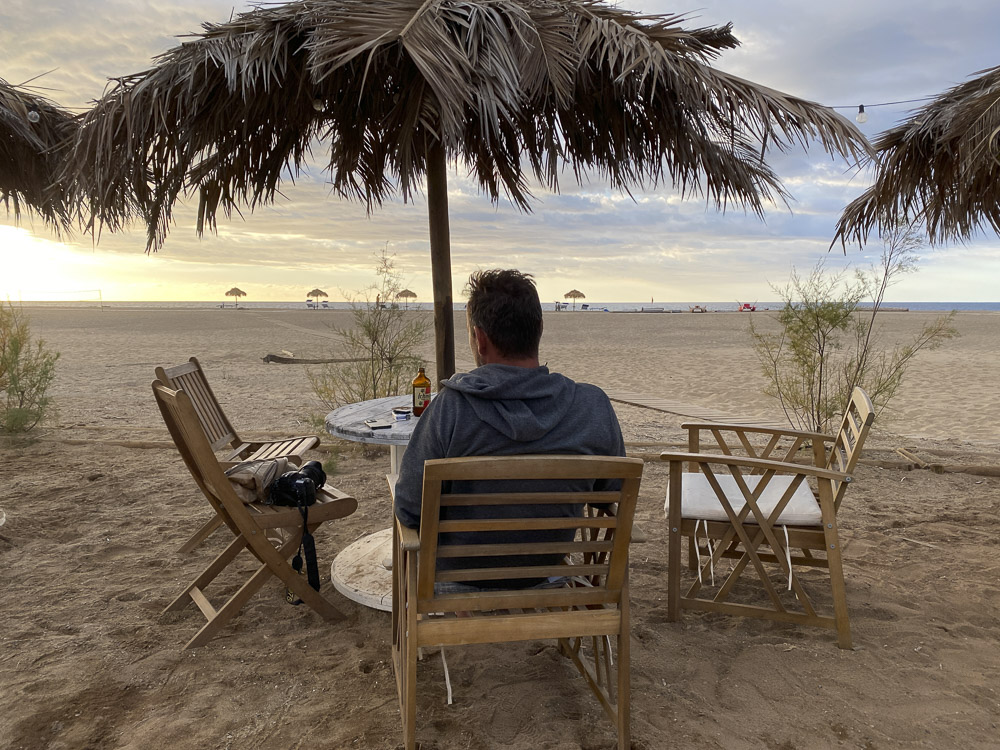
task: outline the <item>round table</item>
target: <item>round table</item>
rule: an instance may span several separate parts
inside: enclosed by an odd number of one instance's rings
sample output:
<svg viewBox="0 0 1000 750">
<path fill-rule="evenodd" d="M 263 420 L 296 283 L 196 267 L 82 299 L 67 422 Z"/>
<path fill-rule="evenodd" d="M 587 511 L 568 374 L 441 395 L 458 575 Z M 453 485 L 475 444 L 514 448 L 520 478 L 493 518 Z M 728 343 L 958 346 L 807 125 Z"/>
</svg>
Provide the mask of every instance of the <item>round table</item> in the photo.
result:
<svg viewBox="0 0 1000 750">
<path fill-rule="evenodd" d="M 364 536 L 342 550 L 335 558 L 331 568 L 331 578 L 337 590 L 349 599 L 379 610 L 391 611 L 392 574 L 391 569 L 392 547 L 392 529 L 386 528 Z M 391 483 L 398 474 L 403 454 L 419 418 L 412 417 L 408 420 L 396 421 L 391 409 L 412 406 L 412 396 L 406 395 L 381 398 L 343 406 L 329 413 L 325 421 L 327 432 L 337 437 L 356 442 L 390 446 L 390 473 L 388 478 Z M 373 430 L 364 423 L 370 419 L 393 421 L 393 427 Z"/>
<path fill-rule="evenodd" d="M 401 460 L 416 424 L 419 418 L 412 417 L 408 420 L 396 421 L 392 412 L 392 408 L 410 407 L 413 403 L 410 395 L 385 397 L 347 405 L 338 408 L 328 414 L 325 420 L 326 430 L 332 435 L 348 440 L 357 442 L 390 446 L 391 474 L 398 474 Z M 373 430 L 365 423 L 369 418 L 394 422 L 392 427 Z"/>
</svg>

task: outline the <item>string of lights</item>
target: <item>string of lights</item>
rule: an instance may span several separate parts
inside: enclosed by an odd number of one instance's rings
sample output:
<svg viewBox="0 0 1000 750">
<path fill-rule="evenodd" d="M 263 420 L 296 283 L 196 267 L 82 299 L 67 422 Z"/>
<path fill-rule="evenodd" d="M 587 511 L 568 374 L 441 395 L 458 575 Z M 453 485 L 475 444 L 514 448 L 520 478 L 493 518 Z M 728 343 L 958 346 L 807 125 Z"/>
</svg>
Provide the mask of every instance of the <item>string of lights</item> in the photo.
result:
<svg viewBox="0 0 1000 750">
<path fill-rule="evenodd" d="M 847 105 L 838 105 L 830 106 L 831 109 L 854 109 L 856 106 L 858 111 L 855 119 L 859 123 L 863 123 L 867 122 L 868 118 L 866 111 L 866 106 L 869 108 L 914 103 L 932 100 L 934 96 L 929 96 L 920 98 L 907 100 L 902 100 L 891 102 L 885 102 L 873 104 Z"/>
</svg>

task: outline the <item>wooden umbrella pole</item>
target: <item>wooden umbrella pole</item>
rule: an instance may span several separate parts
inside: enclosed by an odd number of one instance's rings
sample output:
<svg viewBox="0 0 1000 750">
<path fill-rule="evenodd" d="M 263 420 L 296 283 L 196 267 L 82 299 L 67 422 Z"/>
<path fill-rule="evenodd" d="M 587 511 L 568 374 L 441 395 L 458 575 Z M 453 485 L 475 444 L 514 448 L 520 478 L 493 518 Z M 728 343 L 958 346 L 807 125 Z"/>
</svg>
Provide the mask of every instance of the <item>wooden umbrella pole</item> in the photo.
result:
<svg viewBox="0 0 1000 750">
<path fill-rule="evenodd" d="M 445 148 L 438 140 L 432 140 L 427 147 L 427 166 L 426 170 L 430 247 L 434 304 L 436 371 L 438 382 L 448 378 L 455 373 L 455 351 L 453 302 L 451 276 L 450 237 L 447 188 L 447 165 Z"/>
</svg>

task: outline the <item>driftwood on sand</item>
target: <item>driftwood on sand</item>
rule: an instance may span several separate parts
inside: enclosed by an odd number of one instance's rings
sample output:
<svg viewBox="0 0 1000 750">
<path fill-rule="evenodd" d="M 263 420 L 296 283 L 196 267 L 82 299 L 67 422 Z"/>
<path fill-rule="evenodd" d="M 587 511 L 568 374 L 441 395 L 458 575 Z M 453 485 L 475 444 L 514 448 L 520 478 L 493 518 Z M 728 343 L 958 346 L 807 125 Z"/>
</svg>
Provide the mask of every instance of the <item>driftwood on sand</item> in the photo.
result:
<svg viewBox="0 0 1000 750">
<path fill-rule="evenodd" d="M 299 358 L 285 356 L 272 354 L 268 354 L 262 358 L 264 363 L 295 364 L 315 364 L 342 363 L 363 361 L 365 360 L 354 358 L 341 359 L 333 358 L 321 358 L 317 359 Z"/>
</svg>

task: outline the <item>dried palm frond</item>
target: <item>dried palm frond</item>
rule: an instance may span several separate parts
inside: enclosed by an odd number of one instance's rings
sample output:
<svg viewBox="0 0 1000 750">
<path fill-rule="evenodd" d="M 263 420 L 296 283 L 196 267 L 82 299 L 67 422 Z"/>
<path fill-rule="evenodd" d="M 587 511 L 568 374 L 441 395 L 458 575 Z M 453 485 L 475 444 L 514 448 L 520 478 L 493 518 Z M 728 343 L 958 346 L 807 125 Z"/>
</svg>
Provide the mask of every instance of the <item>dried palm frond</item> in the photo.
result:
<svg viewBox="0 0 1000 750">
<path fill-rule="evenodd" d="M 53 226 L 67 226 L 69 216 L 64 192 L 55 182 L 58 164 L 57 145 L 67 139 L 75 129 L 73 116 L 46 99 L 0 79 L 0 203 L 19 221 L 22 210 L 31 211 Z"/>
<path fill-rule="evenodd" d="M 137 215 L 147 222 L 149 249 L 159 247 L 169 226 L 173 204 L 183 193 L 199 194 L 198 230 L 214 226 L 218 215 L 272 201 L 282 180 L 297 175 L 317 138 L 329 145 L 329 177 L 337 194 L 363 201 L 370 210 L 396 193 L 409 200 L 427 171 L 429 148 L 442 146 L 447 157 L 465 163 L 493 202 L 504 196 L 523 209 L 529 209 L 528 174 L 554 191 L 565 168 L 579 181 L 588 172 L 625 191 L 670 183 L 683 194 L 702 194 L 720 208 L 734 202 L 760 215 L 767 201 L 786 197 L 777 177 L 763 159 L 763 149 L 816 140 L 827 150 L 859 159 L 869 147 L 855 126 L 829 109 L 731 76 L 708 65 L 719 51 L 738 45 L 729 27 L 684 29 L 680 16 L 642 16 L 590 0 L 301 0 L 281 5 L 264 5 L 227 23 L 205 25 L 204 32 L 161 56 L 150 70 L 118 80 L 81 123 L 71 162 L 79 200 L 89 201 L 95 223 L 116 230 Z"/>
<path fill-rule="evenodd" d="M 968 239 L 980 229 L 988 227 L 1000 233 L 1000 66 L 976 74 L 976 78 L 949 90 L 916 112 L 904 123 L 883 133 L 875 144 L 875 179 L 873 185 L 846 208 L 838 224 L 835 241 L 864 243 L 873 229 L 883 234 L 901 222 L 923 221 L 932 244 Z"/>
</svg>

